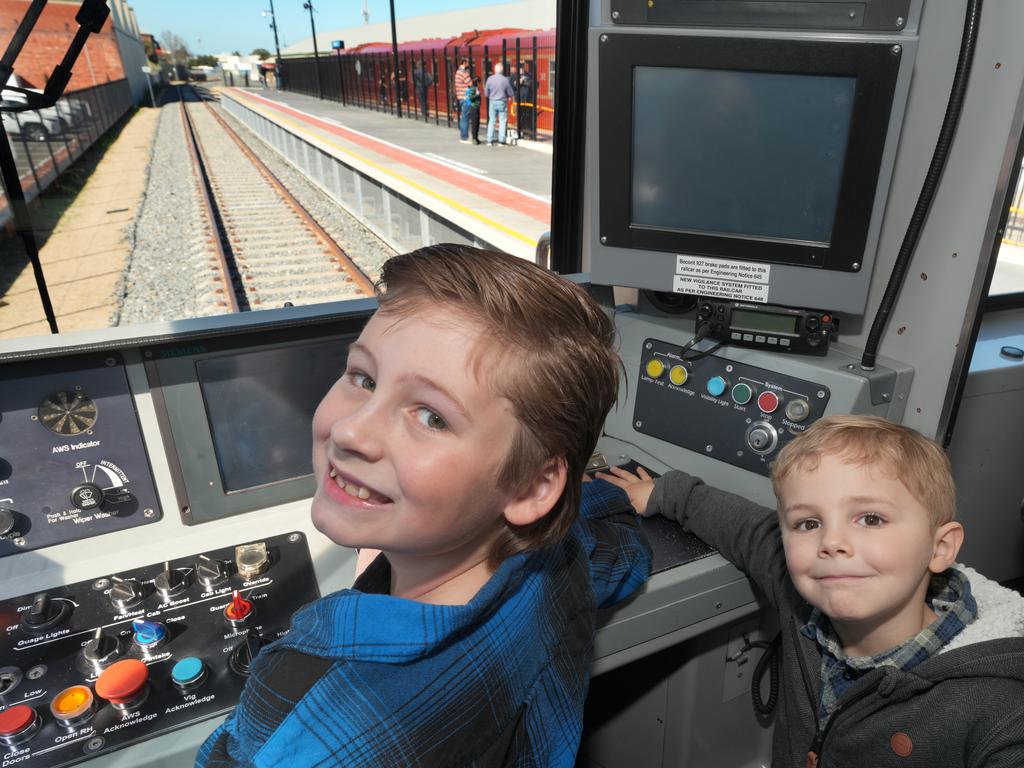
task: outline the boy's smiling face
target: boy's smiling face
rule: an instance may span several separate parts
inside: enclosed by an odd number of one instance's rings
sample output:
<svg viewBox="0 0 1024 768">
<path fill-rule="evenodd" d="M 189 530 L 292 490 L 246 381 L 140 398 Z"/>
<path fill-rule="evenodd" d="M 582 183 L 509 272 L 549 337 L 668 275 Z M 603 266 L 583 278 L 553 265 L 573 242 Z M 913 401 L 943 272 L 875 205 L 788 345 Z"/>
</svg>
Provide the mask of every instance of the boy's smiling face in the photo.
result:
<svg viewBox="0 0 1024 768">
<path fill-rule="evenodd" d="M 780 524 L 789 574 L 801 596 L 828 616 L 848 653 L 852 655 L 872 655 L 905 642 L 935 619 L 924 600 L 931 573 L 942 572 L 954 562 L 962 530 L 957 522 L 933 528 L 930 514 L 897 478 L 875 466 L 847 463 L 842 456 L 825 455 L 815 470 L 795 469 L 780 484 Z M 951 547 L 949 535 L 958 542 Z"/>
<path fill-rule="evenodd" d="M 475 377 L 472 353 L 481 330 L 472 322 L 446 308 L 420 306 L 410 316 L 375 313 L 350 349 L 346 370 L 320 404 L 313 419 L 313 464 L 318 487 L 311 507 L 315 527 L 341 546 L 376 548 L 398 557 L 435 557 L 447 568 L 481 559 L 500 530 L 508 495 L 497 489 L 496 480 L 519 427 L 510 402 Z"/>
</svg>

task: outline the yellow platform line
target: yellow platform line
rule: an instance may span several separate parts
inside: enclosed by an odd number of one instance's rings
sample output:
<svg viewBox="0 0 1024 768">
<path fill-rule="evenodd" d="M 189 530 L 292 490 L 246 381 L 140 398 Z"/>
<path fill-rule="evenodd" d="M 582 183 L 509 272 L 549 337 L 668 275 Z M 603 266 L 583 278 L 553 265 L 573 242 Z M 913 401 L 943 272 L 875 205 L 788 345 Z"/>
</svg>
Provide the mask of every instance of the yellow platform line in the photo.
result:
<svg viewBox="0 0 1024 768">
<path fill-rule="evenodd" d="M 536 246 L 537 240 L 529 237 L 471 209 L 471 208 L 433 190 L 336 143 L 329 135 L 326 137 L 308 130 L 302 123 L 276 112 L 271 116 L 267 114 L 267 108 L 259 104 L 248 101 L 245 106 L 259 112 L 270 119 L 287 124 L 298 132 L 314 138 L 384 174 L 389 176 L 489 226 L 532 246 Z M 231 93 L 231 97 L 240 101 Z"/>
</svg>

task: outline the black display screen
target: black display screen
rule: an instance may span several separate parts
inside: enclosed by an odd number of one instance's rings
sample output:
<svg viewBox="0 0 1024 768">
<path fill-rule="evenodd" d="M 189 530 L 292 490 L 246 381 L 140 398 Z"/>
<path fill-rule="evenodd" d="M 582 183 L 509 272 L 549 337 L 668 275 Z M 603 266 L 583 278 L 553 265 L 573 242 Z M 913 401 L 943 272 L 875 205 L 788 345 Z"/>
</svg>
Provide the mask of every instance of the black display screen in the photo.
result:
<svg viewBox="0 0 1024 768">
<path fill-rule="evenodd" d="M 821 243 L 831 242 L 854 101 L 856 77 L 640 66 L 634 69 L 633 122 L 644 129 L 633 133 L 632 223 L 639 225 L 707 233 Z"/>
<path fill-rule="evenodd" d="M 744 330 L 789 334 L 794 334 L 796 330 L 797 318 L 791 315 L 774 314 L 739 310 L 733 310 L 731 317 L 731 327 Z"/>
<path fill-rule="evenodd" d="M 197 375 L 207 413 L 217 464 L 225 492 L 232 492 L 311 475 L 311 420 L 317 405 L 343 371 L 347 355 L 348 340 L 332 340 L 202 359 L 196 362 Z"/>
</svg>

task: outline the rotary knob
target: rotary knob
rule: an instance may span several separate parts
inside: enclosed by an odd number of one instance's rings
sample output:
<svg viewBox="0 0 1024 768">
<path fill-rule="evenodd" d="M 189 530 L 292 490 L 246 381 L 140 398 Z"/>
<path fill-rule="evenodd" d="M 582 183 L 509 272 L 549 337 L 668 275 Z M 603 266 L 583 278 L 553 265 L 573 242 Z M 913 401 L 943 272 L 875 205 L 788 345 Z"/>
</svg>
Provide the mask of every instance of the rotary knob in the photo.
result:
<svg viewBox="0 0 1024 768">
<path fill-rule="evenodd" d="M 105 499 L 104 498 L 104 490 L 94 483 L 86 482 L 78 485 L 73 489 L 70 495 L 70 499 L 72 506 L 85 512 L 101 508 Z"/>
<path fill-rule="evenodd" d="M 259 632 L 254 629 L 249 629 L 245 637 L 234 649 L 229 658 L 229 666 L 232 671 L 241 676 L 246 677 L 250 674 L 252 663 L 265 643 Z"/>
<path fill-rule="evenodd" d="M 144 597 L 144 592 L 141 584 L 135 578 L 123 579 L 114 575 L 111 579 L 113 583 L 109 593 L 109 598 L 115 607 L 124 612 L 138 605 Z"/>
<path fill-rule="evenodd" d="M 188 586 L 187 576 L 180 571 L 172 569 L 169 561 L 164 563 L 164 570 L 157 575 L 154 580 L 154 584 L 157 591 L 166 599 L 170 599 L 186 590 Z"/>
<path fill-rule="evenodd" d="M 82 648 L 81 657 L 85 671 L 90 674 L 108 667 L 118 659 L 122 653 L 121 644 L 117 637 L 105 633 L 102 627 L 98 627 L 93 637 Z"/>
<path fill-rule="evenodd" d="M 6 536 L 10 534 L 14 531 L 17 524 L 17 514 L 15 510 L 5 507 L 0 507 L 0 537 Z"/>
<path fill-rule="evenodd" d="M 196 566 L 197 577 L 200 583 L 209 590 L 225 582 L 229 576 L 227 564 L 220 560 L 214 559 L 204 554 L 199 556 Z"/>
<path fill-rule="evenodd" d="M 23 630 L 31 634 L 42 634 L 65 621 L 71 615 L 71 602 L 61 599 L 53 600 L 43 591 L 34 596 L 31 608 L 23 613 L 20 624 Z"/>
</svg>

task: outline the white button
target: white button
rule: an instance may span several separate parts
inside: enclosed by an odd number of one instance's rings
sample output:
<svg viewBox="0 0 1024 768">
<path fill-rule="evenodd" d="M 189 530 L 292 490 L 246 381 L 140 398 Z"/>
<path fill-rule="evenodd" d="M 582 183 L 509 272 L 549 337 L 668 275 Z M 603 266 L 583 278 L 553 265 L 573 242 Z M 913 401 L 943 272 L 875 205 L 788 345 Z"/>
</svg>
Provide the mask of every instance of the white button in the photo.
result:
<svg viewBox="0 0 1024 768">
<path fill-rule="evenodd" d="M 756 337 L 755 335 L 755 341 L 758 343 L 764 343 L 765 341 L 765 336 L 761 335 L 757 335 Z"/>
<path fill-rule="evenodd" d="M 732 332 L 730 338 L 733 340 L 741 340 L 741 334 L 738 332 Z"/>
<path fill-rule="evenodd" d="M 779 341 L 779 345 L 785 347 L 789 347 L 790 345 L 790 340 L 786 338 L 781 338 Z"/>
<path fill-rule="evenodd" d="M 767 337 L 767 343 L 770 345 L 776 345 L 779 343 L 779 339 L 776 337 Z"/>
<path fill-rule="evenodd" d="M 753 335 L 751 334 L 743 334 L 742 339 L 744 341 L 752 341 L 753 339 Z"/>
</svg>

